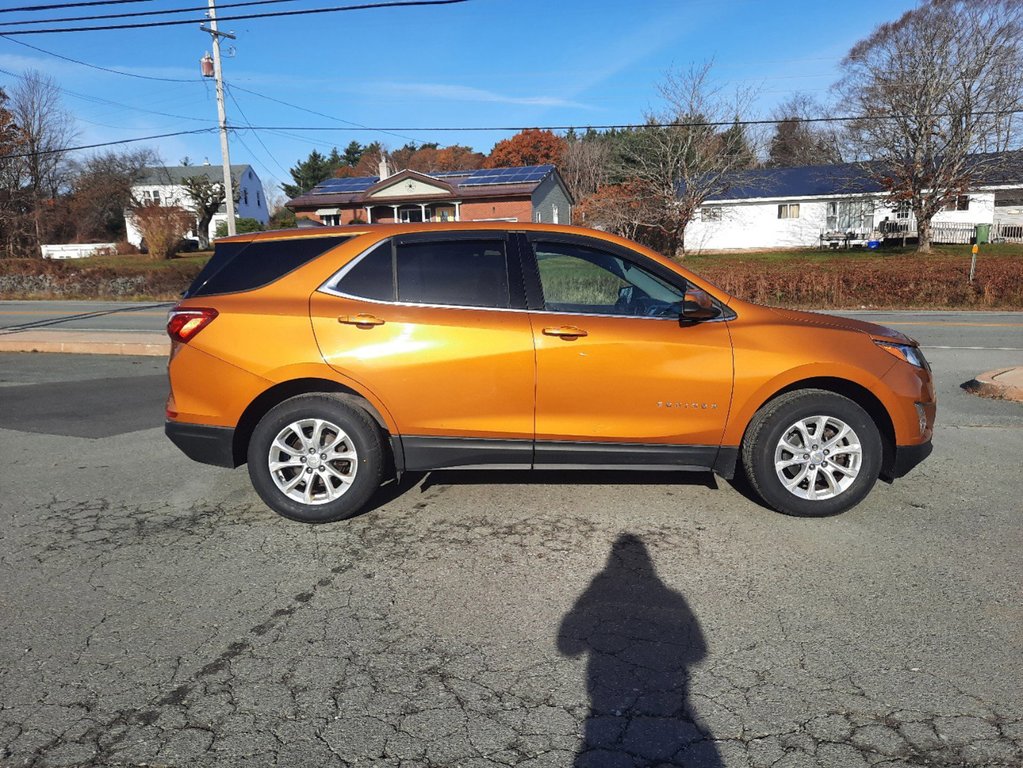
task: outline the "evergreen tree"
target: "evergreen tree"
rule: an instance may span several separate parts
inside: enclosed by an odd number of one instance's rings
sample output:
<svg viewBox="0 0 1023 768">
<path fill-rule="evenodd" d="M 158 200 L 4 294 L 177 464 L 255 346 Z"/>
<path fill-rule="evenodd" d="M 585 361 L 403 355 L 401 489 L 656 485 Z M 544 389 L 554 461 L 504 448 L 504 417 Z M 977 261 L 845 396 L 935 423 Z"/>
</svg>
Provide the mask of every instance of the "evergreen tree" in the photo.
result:
<svg viewBox="0 0 1023 768">
<path fill-rule="evenodd" d="M 282 184 L 282 191 L 290 198 L 295 198 L 307 192 L 319 183 L 333 175 L 334 170 L 342 164 L 336 149 L 332 150 L 331 157 L 326 157 L 314 148 L 307 159 L 298 163 L 290 171 L 294 184 Z M 337 160 L 332 166 L 331 162 L 332 158 Z"/>
</svg>

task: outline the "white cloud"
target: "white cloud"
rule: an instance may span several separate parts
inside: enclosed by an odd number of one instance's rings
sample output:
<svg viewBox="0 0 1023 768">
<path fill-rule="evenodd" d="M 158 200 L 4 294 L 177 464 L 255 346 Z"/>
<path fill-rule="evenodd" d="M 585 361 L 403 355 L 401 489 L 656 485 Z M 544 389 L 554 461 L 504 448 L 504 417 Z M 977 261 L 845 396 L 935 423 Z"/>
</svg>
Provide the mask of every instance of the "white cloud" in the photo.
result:
<svg viewBox="0 0 1023 768">
<path fill-rule="evenodd" d="M 556 107 L 583 109 L 591 109 L 587 104 L 552 96 L 513 96 L 482 89 L 459 85 L 431 83 L 377 83 L 375 88 L 405 95 L 442 99 L 451 101 L 484 102 L 510 104 L 525 106 Z"/>
</svg>

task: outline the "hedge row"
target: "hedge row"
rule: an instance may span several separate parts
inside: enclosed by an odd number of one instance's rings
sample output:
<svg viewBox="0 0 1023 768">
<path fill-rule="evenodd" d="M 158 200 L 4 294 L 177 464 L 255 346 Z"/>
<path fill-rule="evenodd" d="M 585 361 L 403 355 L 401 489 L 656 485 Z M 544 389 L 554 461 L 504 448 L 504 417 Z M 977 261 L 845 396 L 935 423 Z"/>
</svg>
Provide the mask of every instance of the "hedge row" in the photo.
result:
<svg viewBox="0 0 1023 768">
<path fill-rule="evenodd" d="M 969 283 L 969 259 L 958 256 L 901 254 L 868 258 L 843 259 L 783 258 L 758 258 L 754 256 L 724 256 L 687 260 L 685 266 L 732 294 L 753 302 L 793 307 L 836 308 L 958 308 L 1023 309 L 1023 255 L 990 255 L 980 258 L 973 284 Z M 148 266 L 144 263 L 113 267 L 36 259 L 0 259 L 0 298 L 175 299 L 199 273 L 200 263 L 188 262 Z"/>
<path fill-rule="evenodd" d="M 969 259 L 947 256 L 906 256 L 870 259 L 816 261 L 784 260 L 758 261 L 754 259 L 714 260 L 710 263 L 685 265 L 714 284 L 740 298 L 758 303 L 795 307 L 834 308 L 934 308 L 1023 309 L 1023 257 L 990 256 L 979 260 L 973 283 L 969 282 Z"/>
</svg>

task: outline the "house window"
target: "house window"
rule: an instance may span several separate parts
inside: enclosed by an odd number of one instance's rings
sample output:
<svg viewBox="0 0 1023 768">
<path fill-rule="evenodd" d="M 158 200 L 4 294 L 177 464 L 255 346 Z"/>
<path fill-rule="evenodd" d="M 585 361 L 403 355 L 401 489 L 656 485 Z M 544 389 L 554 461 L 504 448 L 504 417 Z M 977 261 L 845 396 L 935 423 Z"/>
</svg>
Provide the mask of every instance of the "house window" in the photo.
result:
<svg viewBox="0 0 1023 768">
<path fill-rule="evenodd" d="M 873 227 L 873 204 L 867 200 L 844 200 L 842 201 L 828 201 L 826 211 L 826 230 L 833 232 L 855 232 L 863 234 L 870 231 Z"/>
<path fill-rule="evenodd" d="M 261 194 L 258 190 L 256 193 L 256 201 L 257 207 L 261 207 Z"/>
<path fill-rule="evenodd" d="M 895 207 L 895 215 L 897 219 L 907 219 L 911 218 L 912 212 L 912 206 L 911 201 L 902 201 Z"/>
<path fill-rule="evenodd" d="M 552 223 L 557 224 L 559 223 L 559 210 L 557 205 L 552 205 Z"/>
<path fill-rule="evenodd" d="M 242 194 L 242 198 L 243 204 L 248 205 L 248 193 L 247 189 L 243 189 Z"/>
<path fill-rule="evenodd" d="M 533 218 L 534 222 L 538 223 L 542 223 L 542 213 L 538 210 L 534 212 Z"/>
<path fill-rule="evenodd" d="M 417 206 L 413 207 L 408 207 L 400 209 L 399 214 L 399 220 L 403 223 L 418 223 L 423 221 L 423 213 L 421 208 Z"/>
<path fill-rule="evenodd" d="M 716 205 L 712 207 L 703 207 L 700 211 L 700 216 L 702 221 L 722 221 L 722 209 Z"/>
<path fill-rule="evenodd" d="M 799 218 L 800 212 L 800 204 L 778 204 L 778 219 L 794 219 Z"/>
<path fill-rule="evenodd" d="M 326 226 L 338 226 L 340 223 L 340 214 L 328 214 L 321 216 L 321 222 Z"/>
<path fill-rule="evenodd" d="M 969 205 L 970 199 L 968 195 L 959 195 L 954 198 L 947 201 L 944 207 L 944 211 L 964 211 L 969 210 Z"/>
</svg>

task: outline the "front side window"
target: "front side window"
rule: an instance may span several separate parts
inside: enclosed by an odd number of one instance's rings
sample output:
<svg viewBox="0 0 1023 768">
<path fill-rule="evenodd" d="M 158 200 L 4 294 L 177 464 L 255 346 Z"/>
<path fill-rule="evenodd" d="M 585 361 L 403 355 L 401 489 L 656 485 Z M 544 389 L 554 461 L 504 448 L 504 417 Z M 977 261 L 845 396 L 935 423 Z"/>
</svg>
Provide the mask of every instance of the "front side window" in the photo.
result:
<svg viewBox="0 0 1023 768">
<path fill-rule="evenodd" d="M 799 218 L 800 212 L 800 204 L 778 204 L 778 219 L 794 219 Z"/>
<path fill-rule="evenodd" d="M 656 317 L 679 318 L 684 297 L 684 288 L 677 287 L 619 255 L 575 244 L 535 243 L 535 250 L 546 311 L 638 317 Z"/>
<path fill-rule="evenodd" d="M 407 242 L 394 246 L 389 242 L 382 243 L 360 259 L 338 282 L 336 289 L 345 294 L 374 300 L 433 305 L 492 308 L 507 308 L 511 306 L 507 263 L 504 242 L 500 240 L 455 240 L 457 241 Z"/>
</svg>

